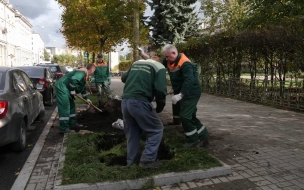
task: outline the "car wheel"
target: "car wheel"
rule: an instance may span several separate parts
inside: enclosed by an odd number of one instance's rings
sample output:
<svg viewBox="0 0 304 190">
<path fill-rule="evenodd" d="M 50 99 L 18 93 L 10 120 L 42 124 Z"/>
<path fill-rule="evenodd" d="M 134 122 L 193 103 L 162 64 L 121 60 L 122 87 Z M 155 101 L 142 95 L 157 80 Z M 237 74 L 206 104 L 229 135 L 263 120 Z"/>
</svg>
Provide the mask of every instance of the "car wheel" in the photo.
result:
<svg viewBox="0 0 304 190">
<path fill-rule="evenodd" d="M 26 129 L 26 125 L 24 120 L 23 120 L 20 128 L 20 132 L 19 137 L 17 141 L 12 143 L 11 146 L 12 150 L 15 151 L 19 151 L 19 152 L 24 150 L 25 149 L 27 144 Z"/>
</svg>

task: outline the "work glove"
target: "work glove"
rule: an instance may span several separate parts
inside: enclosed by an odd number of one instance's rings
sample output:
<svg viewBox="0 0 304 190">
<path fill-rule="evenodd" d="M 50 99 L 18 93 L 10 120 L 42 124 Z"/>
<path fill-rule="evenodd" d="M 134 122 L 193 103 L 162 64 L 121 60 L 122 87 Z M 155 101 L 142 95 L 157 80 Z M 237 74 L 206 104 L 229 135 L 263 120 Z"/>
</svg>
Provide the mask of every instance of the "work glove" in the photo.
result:
<svg viewBox="0 0 304 190">
<path fill-rule="evenodd" d="M 144 55 L 144 50 L 141 48 L 137 47 L 138 52 L 139 50 L 139 55 L 142 57 L 144 57 L 145 53 Z"/>
<path fill-rule="evenodd" d="M 75 95 L 77 93 L 75 91 L 71 91 L 70 93 L 71 95 Z"/>
<path fill-rule="evenodd" d="M 75 96 L 74 95 L 70 95 L 73 101 L 74 100 L 75 102 Z"/>
<path fill-rule="evenodd" d="M 137 49 L 139 52 L 139 53 L 143 52 L 143 49 L 139 47 L 137 47 Z"/>
<path fill-rule="evenodd" d="M 172 99 L 172 103 L 175 104 L 182 99 L 182 97 L 181 93 L 178 94 L 173 96 Z"/>
<path fill-rule="evenodd" d="M 158 100 L 156 102 L 156 112 L 159 113 L 162 111 L 165 106 L 165 100 L 160 100 L 162 101 Z"/>
<path fill-rule="evenodd" d="M 90 104 L 92 104 L 92 101 L 89 99 L 85 100 Z"/>
</svg>

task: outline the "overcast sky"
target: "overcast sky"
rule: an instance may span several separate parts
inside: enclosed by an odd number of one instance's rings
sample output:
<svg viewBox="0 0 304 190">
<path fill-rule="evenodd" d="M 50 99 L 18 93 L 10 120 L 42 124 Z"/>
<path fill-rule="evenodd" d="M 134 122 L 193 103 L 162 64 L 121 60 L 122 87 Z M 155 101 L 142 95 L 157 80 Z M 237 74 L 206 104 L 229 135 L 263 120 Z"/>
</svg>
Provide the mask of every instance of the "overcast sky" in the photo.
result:
<svg viewBox="0 0 304 190">
<path fill-rule="evenodd" d="M 62 11 L 59 6 L 57 2 L 53 0 L 9 0 L 10 4 L 21 13 L 28 18 L 30 22 L 33 26 L 32 30 L 36 33 L 40 34 L 44 42 L 46 47 L 50 46 L 55 47 L 65 47 L 65 41 L 63 36 L 60 32 L 61 24 L 60 18 Z"/>
<path fill-rule="evenodd" d="M 10 4 L 16 9 L 29 19 L 30 22 L 33 26 L 32 30 L 36 33 L 40 34 L 45 44 L 45 47 L 65 47 L 65 40 L 63 36 L 60 32 L 61 24 L 61 18 L 62 8 L 59 7 L 58 3 L 54 0 L 9 0 Z M 145 13 L 145 15 L 151 15 L 152 13 L 150 9 L 148 8 Z M 125 47 L 123 54 L 126 54 L 127 51 L 130 51 Z"/>
</svg>

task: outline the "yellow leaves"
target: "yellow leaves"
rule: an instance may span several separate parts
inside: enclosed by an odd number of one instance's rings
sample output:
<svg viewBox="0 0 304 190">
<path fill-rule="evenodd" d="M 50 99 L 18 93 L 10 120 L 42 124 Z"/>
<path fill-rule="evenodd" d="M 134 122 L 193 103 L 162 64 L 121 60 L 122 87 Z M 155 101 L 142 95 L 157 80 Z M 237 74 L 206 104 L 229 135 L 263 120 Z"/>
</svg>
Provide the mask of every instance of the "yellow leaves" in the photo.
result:
<svg viewBox="0 0 304 190">
<path fill-rule="evenodd" d="M 101 5 L 100 0 L 69 0 L 70 4 L 63 0 L 59 0 L 59 3 L 65 7 L 62 17 L 63 28 L 62 32 L 67 39 L 68 45 L 88 49 L 93 49 L 97 52 L 100 51 L 100 40 L 105 42 L 102 46 L 106 47 L 105 51 L 108 51 L 112 47 L 126 39 L 132 39 L 133 19 L 133 12 L 131 11 L 134 5 L 132 1 L 110 0 L 104 0 Z M 142 38 L 146 38 L 147 32 L 141 32 Z M 141 10 L 141 17 L 143 14 L 144 9 Z M 124 19 L 128 17 L 128 20 Z"/>
</svg>

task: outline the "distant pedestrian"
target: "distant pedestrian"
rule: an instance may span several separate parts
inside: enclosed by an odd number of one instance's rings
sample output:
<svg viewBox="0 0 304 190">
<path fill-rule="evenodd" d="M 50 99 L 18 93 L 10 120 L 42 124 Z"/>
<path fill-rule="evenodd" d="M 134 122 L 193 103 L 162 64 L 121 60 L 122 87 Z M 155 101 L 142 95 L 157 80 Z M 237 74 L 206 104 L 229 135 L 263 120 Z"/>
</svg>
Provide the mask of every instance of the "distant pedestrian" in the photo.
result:
<svg viewBox="0 0 304 190">
<path fill-rule="evenodd" d="M 156 161 L 158 149 L 162 139 L 163 131 L 163 125 L 160 119 L 156 113 L 158 113 L 162 111 L 165 105 L 165 100 L 167 92 L 166 87 L 166 72 L 165 67 L 161 64 L 161 60 L 158 56 L 151 59 L 145 60 L 141 60 L 134 62 L 128 72 L 124 73 L 121 81 L 125 83 L 122 100 L 122 109 L 124 126 L 124 130 L 127 140 L 127 165 L 130 166 L 136 163 L 136 159 L 140 148 L 140 142 L 142 131 L 146 136 L 145 148 L 140 159 L 139 166 L 145 168 L 158 168 L 161 164 Z M 151 103 L 155 97 L 156 103 L 156 110 Z"/>
<path fill-rule="evenodd" d="M 94 73 L 95 84 L 98 92 L 98 98 L 99 104 L 100 106 L 102 104 L 103 92 L 108 100 L 112 98 L 111 90 L 110 88 L 111 80 L 110 76 L 108 63 L 103 60 L 103 56 L 102 54 L 98 54 L 97 57 L 97 62 L 95 63 L 94 64 L 96 68 L 95 72 Z"/>
<path fill-rule="evenodd" d="M 79 127 L 80 125 L 76 123 L 76 112 L 75 108 L 74 95 L 81 93 L 84 99 L 91 103 L 92 103 L 88 98 L 86 91 L 86 82 L 89 75 L 93 74 L 95 70 L 95 67 L 92 63 L 85 68 L 78 69 L 71 72 L 67 73 L 62 77 L 55 83 L 56 93 L 56 98 L 58 109 L 59 115 L 60 133 L 68 133 L 75 132 L 70 129 Z"/>
</svg>

